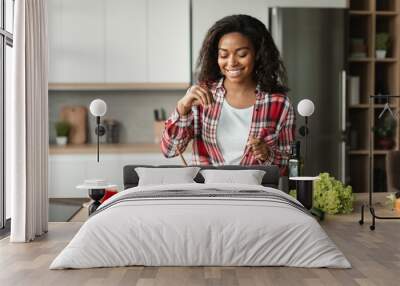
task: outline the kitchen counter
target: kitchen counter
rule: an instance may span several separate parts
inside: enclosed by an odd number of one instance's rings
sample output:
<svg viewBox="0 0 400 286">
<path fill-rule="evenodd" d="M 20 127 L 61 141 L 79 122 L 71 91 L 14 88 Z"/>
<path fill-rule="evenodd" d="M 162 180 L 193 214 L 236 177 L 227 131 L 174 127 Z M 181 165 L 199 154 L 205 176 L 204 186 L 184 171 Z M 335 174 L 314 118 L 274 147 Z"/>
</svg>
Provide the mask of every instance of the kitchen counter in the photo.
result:
<svg viewBox="0 0 400 286">
<path fill-rule="evenodd" d="M 123 168 L 127 165 L 152 165 L 156 166 L 167 165 L 178 165 L 183 166 L 183 162 L 179 156 L 171 158 L 165 158 L 160 149 L 160 144 L 148 143 L 133 143 L 131 144 L 100 144 L 100 162 L 96 161 L 97 144 L 69 145 L 64 146 L 50 145 L 49 168 L 49 197 L 54 198 L 62 198 L 87 197 L 87 191 L 77 190 L 76 186 L 89 178 L 101 178 L 118 185 L 122 190 L 123 182 Z M 185 160 L 190 163 L 191 153 L 191 145 L 184 155 Z"/>
<path fill-rule="evenodd" d="M 100 145 L 100 154 L 130 154 L 157 153 L 161 153 L 160 144 L 148 143 L 141 143 L 119 144 L 108 144 L 104 143 Z M 50 145 L 49 150 L 49 155 L 86 154 L 95 154 L 97 151 L 97 144 L 87 144 L 77 145 L 67 144 L 66 146 Z M 185 150 L 185 155 L 191 152 L 191 146 Z"/>
</svg>

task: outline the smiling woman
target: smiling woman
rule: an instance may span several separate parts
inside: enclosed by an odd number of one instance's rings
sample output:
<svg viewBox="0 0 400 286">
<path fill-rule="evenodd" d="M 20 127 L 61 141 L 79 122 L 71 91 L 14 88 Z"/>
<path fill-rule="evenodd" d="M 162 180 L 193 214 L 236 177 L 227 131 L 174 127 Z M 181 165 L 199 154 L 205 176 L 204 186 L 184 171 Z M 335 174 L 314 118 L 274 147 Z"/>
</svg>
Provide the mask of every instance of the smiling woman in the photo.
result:
<svg viewBox="0 0 400 286">
<path fill-rule="evenodd" d="M 161 145 L 165 157 L 173 157 L 179 155 L 193 138 L 192 164 L 198 165 L 279 165 L 282 175 L 286 174 L 287 164 L 294 136 L 294 113 L 293 108 L 285 94 L 288 90 L 286 83 L 286 72 L 278 51 L 269 32 L 262 22 L 253 17 L 245 15 L 232 15 L 217 21 L 209 30 L 203 42 L 197 65 L 199 70 L 198 83 L 190 87 L 183 98 L 178 101 L 176 109 L 166 122 Z"/>
<path fill-rule="evenodd" d="M 245 85 L 256 84 L 252 78 L 252 74 L 254 67 L 255 53 L 253 45 L 247 37 L 238 32 L 233 32 L 224 35 L 219 41 L 218 50 L 218 65 L 222 74 L 226 77 L 226 84 L 238 84 L 240 83 Z"/>
</svg>

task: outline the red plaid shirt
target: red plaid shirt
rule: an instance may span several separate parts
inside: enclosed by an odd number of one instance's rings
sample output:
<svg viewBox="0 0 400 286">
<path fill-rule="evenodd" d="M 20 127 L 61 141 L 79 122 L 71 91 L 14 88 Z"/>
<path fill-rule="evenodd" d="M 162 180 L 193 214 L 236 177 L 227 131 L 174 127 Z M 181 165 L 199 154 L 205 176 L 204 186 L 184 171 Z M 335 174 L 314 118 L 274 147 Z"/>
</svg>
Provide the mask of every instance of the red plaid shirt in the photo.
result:
<svg viewBox="0 0 400 286">
<path fill-rule="evenodd" d="M 223 86 L 223 78 L 220 81 L 212 86 L 211 90 L 215 103 L 210 107 L 204 109 L 201 105 L 193 106 L 191 112 L 186 115 L 180 115 L 176 109 L 166 121 L 161 144 L 161 148 L 164 155 L 168 158 L 178 156 L 178 148 L 182 153 L 193 138 L 192 159 L 192 165 L 224 165 L 224 159 L 217 143 L 216 131 L 226 91 Z M 294 141 L 295 129 L 295 114 L 292 106 L 287 96 L 280 94 L 268 94 L 256 88 L 256 100 L 253 111 L 251 126 L 249 132 L 249 136 L 261 138 L 266 142 L 272 151 L 268 159 L 264 162 L 258 161 L 253 155 L 249 146 L 246 145 L 240 165 L 258 165 L 262 164 L 269 165 L 278 165 L 281 170 L 281 175 L 287 175 L 287 164 L 291 150 L 291 145 Z"/>
</svg>

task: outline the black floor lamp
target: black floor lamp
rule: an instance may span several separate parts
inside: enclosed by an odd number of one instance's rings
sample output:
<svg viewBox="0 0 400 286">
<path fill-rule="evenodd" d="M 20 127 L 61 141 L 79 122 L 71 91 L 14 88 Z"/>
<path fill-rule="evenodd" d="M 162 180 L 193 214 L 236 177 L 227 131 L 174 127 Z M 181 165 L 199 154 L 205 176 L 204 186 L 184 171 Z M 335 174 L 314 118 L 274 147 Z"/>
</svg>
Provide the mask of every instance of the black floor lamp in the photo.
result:
<svg viewBox="0 0 400 286">
<path fill-rule="evenodd" d="M 296 187 L 296 196 L 299 201 L 308 209 L 312 212 L 313 192 L 313 181 L 317 178 L 313 177 L 308 177 L 303 175 L 298 177 L 290 177 L 289 180 L 295 181 Z M 306 165 L 308 154 L 308 136 L 309 132 L 308 125 L 308 119 L 314 112 L 315 107 L 312 101 L 308 99 L 304 99 L 299 102 L 297 106 L 297 110 L 301 117 L 305 117 L 305 125 L 299 128 L 299 132 L 305 139 L 305 145 L 304 166 L 308 166 Z M 315 214 L 321 218 L 322 220 L 322 216 Z M 310 172 L 303 172 L 308 174 Z"/>
<path fill-rule="evenodd" d="M 99 99 L 94 99 L 90 104 L 90 111 L 92 115 L 96 117 L 96 122 L 97 126 L 96 127 L 95 132 L 97 136 L 97 162 L 99 162 L 99 137 L 104 135 L 106 131 L 105 127 L 104 126 L 100 124 L 100 117 L 105 115 L 105 114 L 107 110 L 107 106 L 105 102 L 103 100 Z"/>
<path fill-rule="evenodd" d="M 307 159 L 308 153 L 308 136 L 309 132 L 308 123 L 308 119 L 314 112 L 315 108 L 314 104 L 311 100 L 307 99 L 304 99 L 299 102 L 297 106 L 297 110 L 300 115 L 305 118 L 305 125 L 300 127 L 299 129 L 299 133 L 304 137 L 305 137 L 305 151 L 304 162 L 304 166 L 306 166 Z"/>
</svg>

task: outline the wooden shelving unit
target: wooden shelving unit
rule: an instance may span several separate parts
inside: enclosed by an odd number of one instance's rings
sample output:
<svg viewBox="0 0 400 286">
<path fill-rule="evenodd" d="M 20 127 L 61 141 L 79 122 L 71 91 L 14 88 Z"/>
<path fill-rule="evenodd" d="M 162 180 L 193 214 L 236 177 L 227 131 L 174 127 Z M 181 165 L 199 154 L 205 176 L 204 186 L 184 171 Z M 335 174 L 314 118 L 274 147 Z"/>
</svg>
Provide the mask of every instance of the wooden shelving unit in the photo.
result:
<svg viewBox="0 0 400 286">
<path fill-rule="evenodd" d="M 374 159 L 374 174 L 370 174 L 368 157 L 369 151 L 369 121 L 371 120 L 373 126 L 379 126 L 383 122 L 377 118 L 385 106 L 385 102 L 374 102 L 374 108 L 369 108 L 369 96 L 379 94 L 400 95 L 400 83 L 399 67 L 400 55 L 399 49 L 400 41 L 400 1 L 396 0 L 350 0 L 349 27 L 349 51 L 348 66 L 349 76 L 359 77 L 360 85 L 360 93 L 359 102 L 348 105 L 348 118 L 350 129 L 349 155 L 350 182 L 355 192 L 367 192 L 369 185 L 369 176 L 374 175 L 374 191 L 386 191 L 385 172 L 385 161 L 388 150 L 380 148 L 376 138 L 372 139 Z M 388 33 L 390 37 L 390 46 L 385 59 L 377 59 L 375 55 L 375 38 L 377 33 Z M 399 149 L 399 119 L 396 119 L 396 129 L 393 136 L 394 142 L 393 149 Z M 364 53 L 352 54 L 355 41 L 364 43 Z M 398 114 L 400 110 L 400 103 L 398 99 L 389 101 L 392 110 Z"/>
</svg>

